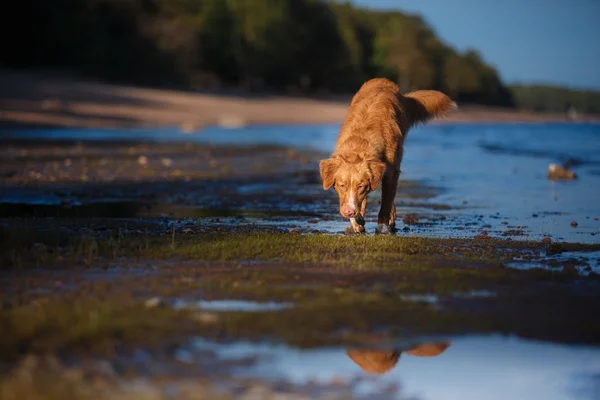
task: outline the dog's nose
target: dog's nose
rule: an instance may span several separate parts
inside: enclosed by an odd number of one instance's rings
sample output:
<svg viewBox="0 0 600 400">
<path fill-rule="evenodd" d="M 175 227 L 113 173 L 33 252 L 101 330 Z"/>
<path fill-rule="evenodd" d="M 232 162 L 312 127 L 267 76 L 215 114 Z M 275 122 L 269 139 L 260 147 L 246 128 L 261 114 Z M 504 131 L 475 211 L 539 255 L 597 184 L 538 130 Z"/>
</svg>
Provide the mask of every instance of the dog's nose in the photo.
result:
<svg viewBox="0 0 600 400">
<path fill-rule="evenodd" d="M 350 218 L 354 217 L 355 213 L 355 209 L 352 208 L 348 206 L 345 206 L 342 210 L 342 215 L 348 218 Z"/>
</svg>

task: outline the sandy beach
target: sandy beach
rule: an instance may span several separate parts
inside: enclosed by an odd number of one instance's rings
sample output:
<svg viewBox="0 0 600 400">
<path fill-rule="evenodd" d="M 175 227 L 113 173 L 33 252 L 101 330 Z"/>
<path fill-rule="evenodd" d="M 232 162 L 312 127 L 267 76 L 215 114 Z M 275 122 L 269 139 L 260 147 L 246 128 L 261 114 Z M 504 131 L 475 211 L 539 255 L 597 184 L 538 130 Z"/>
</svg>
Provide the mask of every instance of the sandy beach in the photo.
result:
<svg viewBox="0 0 600 400">
<path fill-rule="evenodd" d="M 143 88 L 94 82 L 41 73 L 6 71 L 0 71 L 0 123 L 65 127 L 97 127 L 114 128 L 180 126 L 183 131 L 196 131 L 207 125 L 216 125 L 233 127 L 257 124 L 309 124 L 340 123 L 344 118 L 350 99 L 327 100 L 263 95 L 242 96 L 198 93 L 183 91 Z M 565 114 L 534 113 L 507 109 L 468 105 L 459 105 L 460 109 L 449 116 L 432 123 L 533 123 L 566 122 Z M 580 122 L 600 121 L 597 117 L 580 116 Z"/>
</svg>

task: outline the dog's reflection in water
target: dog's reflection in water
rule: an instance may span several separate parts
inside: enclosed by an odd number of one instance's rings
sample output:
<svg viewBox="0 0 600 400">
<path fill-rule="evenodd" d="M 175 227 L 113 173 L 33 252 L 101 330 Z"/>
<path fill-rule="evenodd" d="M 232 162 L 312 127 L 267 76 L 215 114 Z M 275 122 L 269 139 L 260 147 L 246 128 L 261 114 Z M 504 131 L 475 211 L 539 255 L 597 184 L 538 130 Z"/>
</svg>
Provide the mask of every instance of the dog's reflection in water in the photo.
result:
<svg viewBox="0 0 600 400">
<path fill-rule="evenodd" d="M 450 342 L 439 342 L 435 343 L 428 343 L 422 344 L 405 351 L 390 351 L 368 350 L 347 350 L 346 352 L 349 358 L 353 360 L 365 372 L 373 374 L 383 374 L 393 369 L 399 360 L 402 353 L 413 356 L 424 357 L 432 357 L 440 355 L 450 346 Z"/>
</svg>

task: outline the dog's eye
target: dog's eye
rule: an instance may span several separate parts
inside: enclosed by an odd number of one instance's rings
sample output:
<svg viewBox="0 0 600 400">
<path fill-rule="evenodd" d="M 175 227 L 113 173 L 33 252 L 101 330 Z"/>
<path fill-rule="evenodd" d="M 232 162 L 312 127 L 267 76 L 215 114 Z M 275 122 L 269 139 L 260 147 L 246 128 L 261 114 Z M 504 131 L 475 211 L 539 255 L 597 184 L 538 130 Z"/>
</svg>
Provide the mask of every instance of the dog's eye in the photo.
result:
<svg viewBox="0 0 600 400">
<path fill-rule="evenodd" d="M 363 191 L 365 187 L 365 185 L 359 185 L 357 188 L 358 191 Z"/>
<path fill-rule="evenodd" d="M 345 189 L 345 185 L 343 184 L 339 184 L 338 187 L 339 189 L 344 190 Z"/>
</svg>

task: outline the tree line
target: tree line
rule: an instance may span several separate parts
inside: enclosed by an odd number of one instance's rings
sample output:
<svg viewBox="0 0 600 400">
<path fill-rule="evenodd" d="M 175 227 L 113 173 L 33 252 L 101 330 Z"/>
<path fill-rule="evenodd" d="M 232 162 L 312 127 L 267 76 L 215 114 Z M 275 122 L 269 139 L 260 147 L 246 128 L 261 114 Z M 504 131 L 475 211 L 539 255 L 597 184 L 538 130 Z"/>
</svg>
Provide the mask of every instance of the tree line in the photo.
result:
<svg viewBox="0 0 600 400">
<path fill-rule="evenodd" d="M 515 95 L 501 80 L 496 70 L 485 62 L 475 49 L 462 53 L 445 44 L 420 17 L 396 11 L 379 11 L 364 9 L 339 1 L 310 0 L 31 0 L 16 3 L 14 11 L 2 13 L 0 24 L 11 26 L 10 39 L 0 55 L 0 64 L 11 67 L 55 67 L 67 69 L 89 77 L 125 83 L 179 88 L 202 89 L 233 88 L 251 91 L 308 94 L 318 93 L 343 94 L 354 93 L 365 79 L 377 76 L 387 77 L 397 82 L 403 91 L 426 88 L 442 90 L 461 103 L 515 106 Z M 525 104 L 521 89 L 516 90 L 520 104 Z"/>
<path fill-rule="evenodd" d="M 534 111 L 541 111 L 564 112 L 572 109 L 578 112 L 588 114 L 600 114 L 600 91 L 584 90 L 579 90 L 557 87 L 546 85 L 516 85 L 510 87 L 514 99 L 515 105 L 519 108 Z"/>
</svg>

